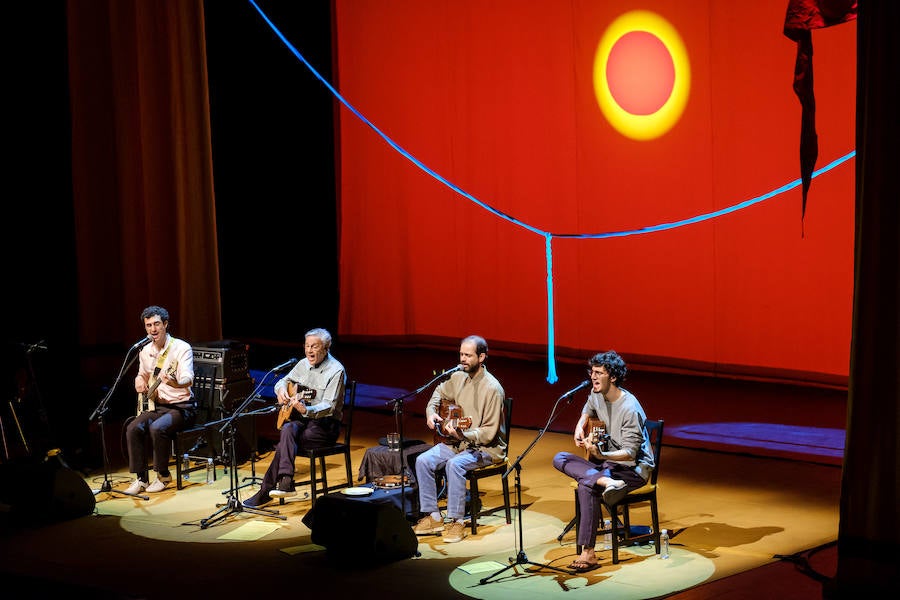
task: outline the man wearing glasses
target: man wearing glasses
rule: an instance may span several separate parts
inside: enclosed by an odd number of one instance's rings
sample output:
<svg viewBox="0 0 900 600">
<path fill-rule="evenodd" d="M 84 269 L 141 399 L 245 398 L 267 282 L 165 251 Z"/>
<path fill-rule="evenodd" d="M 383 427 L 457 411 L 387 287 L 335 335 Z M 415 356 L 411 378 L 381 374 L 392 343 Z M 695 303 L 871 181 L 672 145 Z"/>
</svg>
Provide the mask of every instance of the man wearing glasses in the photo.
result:
<svg viewBox="0 0 900 600">
<path fill-rule="evenodd" d="M 339 437 L 345 393 L 346 375 L 343 365 L 330 354 L 332 336 L 326 329 L 316 328 L 305 333 L 305 357 L 296 364 L 289 373 L 275 384 L 274 389 L 280 408 L 290 410 L 290 417 L 281 425 L 280 436 L 272 461 L 262 480 L 260 490 L 242 503 L 245 507 L 252 508 L 260 507 L 277 497 L 285 497 L 297 495 L 294 487 L 294 460 L 299 448 L 313 448 L 333 444 Z"/>
<path fill-rule="evenodd" d="M 644 486 L 655 466 L 649 436 L 645 426 L 646 416 L 642 406 L 634 395 L 621 386 L 627 374 L 626 363 L 616 352 L 612 350 L 594 355 L 589 361 L 589 373 L 592 387 L 574 432 L 575 445 L 586 450 L 588 458 L 568 452 L 560 452 L 554 457 L 553 466 L 578 482 L 577 495 L 581 518 L 576 537 L 577 544 L 583 546 L 582 554 L 568 567 L 581 572 L 594 568 L 598 563 L 594 549 L 601 510 L 596 500 L 599 495 L 607 505 L 615 505 L 631 490 Z M 603 421 L 606 434 L 601 439 L 585 434 L 590 419 Z"/>
</svg>

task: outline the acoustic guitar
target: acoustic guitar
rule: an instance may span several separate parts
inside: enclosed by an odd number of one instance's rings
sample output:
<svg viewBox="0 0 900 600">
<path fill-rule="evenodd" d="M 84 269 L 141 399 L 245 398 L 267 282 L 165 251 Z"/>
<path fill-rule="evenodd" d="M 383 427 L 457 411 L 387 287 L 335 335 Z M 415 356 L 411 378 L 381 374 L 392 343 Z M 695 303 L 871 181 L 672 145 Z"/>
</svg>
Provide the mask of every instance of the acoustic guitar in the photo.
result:
<svg viewBox="0 0 900 600">
<path fill-rule="evenodd" d="M 293 411 L 301 401 L 308 405 L 310 400 L 316 398 L 316 390 L 290 381 L 286 384 L 288 393 L 292 398 L 290 402 L 279 407 L 276 424 L 276 429 L 280 430 L 285 422 L 289 420 Z"/>
<path fill-rule="evenodd" d="M 147 392 L 138 394 L 137 405 L 137 415 L 139 415 L 145 411 L 151 411 L 155 410 L 155 400 L 159 385 L 163 382 L 161 377 L 154 380 Z M 174 377 L 177 371 L 176 366 L 177 365 L 171 364 L 165 374 L 170 378 Z"/>
<path fill-rule="evenodd" d="M 453 400 L 442 398 L 440 404 L 438 412 L 439 416 L 444 420 L 441 423 L 437 423 L 434 430 L 434 444 L 445 443 L 452 445 L 458 444 L 462 440 L 444 433 L 443 430 L 444 425 L 448 424 L 457 429 L 466 429 L 472 426 L 472 418 L 467 416 L 461 416 L 462 410 Z"/>
<path fill-rule="evenodd" d="M 606 425 L 604 421 L 590 416 L 587 423 L 585 439 L 593 445 L 599 445 L 600 451 L 607 451 L 609 436 L 606 431 Z M 585 458 L 594 462 L 599 460 L 591 454 L 589 450 L 585 449 Z"/>
</svg>

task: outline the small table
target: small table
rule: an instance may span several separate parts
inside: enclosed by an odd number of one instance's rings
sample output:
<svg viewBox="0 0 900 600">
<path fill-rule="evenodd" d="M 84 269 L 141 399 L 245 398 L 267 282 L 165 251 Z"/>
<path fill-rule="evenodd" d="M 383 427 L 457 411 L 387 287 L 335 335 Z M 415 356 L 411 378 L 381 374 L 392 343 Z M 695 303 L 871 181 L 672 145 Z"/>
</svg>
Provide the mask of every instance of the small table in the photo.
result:
<svg viewBox="0 0 900 600">
<path fill-rule="evenodd" d="M 401 498 L 401 488 L 387 489 L 376 489 L 369 495 L 348 495 L 341 492 L 330 493 L 320 497 L 302 519 L 303 524 L 311 529 L 311 542 L 324 546 L 330 553 L 344 558 L 353 553 L 362 553 L 361 557 L 378 562 L 411 557 L 417 553 L 418 541 L 412 529 L 412 522 L 418 513 L 417 490 L 413 487 L 405 487 L 405 502 Z M 399 508 L 405 503 L 406 514 Z"/>
<path fill-rule="evenodd" d="M 381 489 L 377 488 L 372 484 L 360 487 L 373 487 L 373 492 L 368 495 L 348 495 L 340 491 L 327 494 L 320 497 L 309 511 L 302 517 L 302 522 L 311 529 L 316 526 L 316 513 L 330 513 L 333 509 L 332 504 L 342 507 L 351 508 L 354 504 L 377 505 L 381 504 L 393 506 L 400 512 L 403 503 L 408 518 L 412 519 L 418 516 L 418 494 L 417 489 L 414 485 L 405 486 L 405 503 L 401 499 L 401 488 Z"/>
<path fill-rule="evenodd" d="M 388 475 L 401 475 L 400 451 L 392 451 L 385 444 L 366 449 L 365 453 L 359 468 L 358 481 L 373 482 L 376 478 Z M 409 482 L 412 486 L 415 481 L 415 462 L 418 455 L 430 449 L 433 445 L 425 443 L 420 440 L 405 440 L 403 453 L 407 460 Z"/>
</svg>

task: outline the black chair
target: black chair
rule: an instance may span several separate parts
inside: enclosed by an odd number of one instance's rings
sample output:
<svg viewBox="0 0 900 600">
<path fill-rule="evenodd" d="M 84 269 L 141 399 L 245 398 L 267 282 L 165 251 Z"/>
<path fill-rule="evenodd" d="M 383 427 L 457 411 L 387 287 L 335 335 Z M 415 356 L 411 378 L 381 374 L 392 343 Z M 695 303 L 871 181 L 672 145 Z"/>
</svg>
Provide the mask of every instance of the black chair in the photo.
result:
<svg viewBox="0 0 900 600">
<path fill-rule="evenodd" d="M 479 481 L 485 478 L 495 476 L 501 476 L 508 470 L 510 462 L 508 457 L 502 462 L 481 467 L 466 472 L 466 479 L 468 483 L 470 502 L 470 528 L 473 535 L 477 535 L 477 523 L 478 517 L 493 513 L 501 507 L 497 507 L 485 509 L 480 500 Z M 512 398 L 506 397 L 503 405 L 504 413 L 501 423 L 501 434 L 507 439 L 507 449 L 509 445 L 511 422 Z M 508 478 L 501 478 L 506 524 L 511 524 L 511 508 Z M 439 481 L 444 481 L 444 469 L 439 469 L 436 475 Z"/>
<path fill-rule="evenodd" d="M 597 533 L 602 534 L 611 533 L 612 551 L 612 564 L 618 564 L 619 560 L 618 554 L 620 546 L 629 545 L 635 541 L 648 538 L 653 538 L 656 554 L 660 554 L 660 533 L 657 494 L 664 421 L 647 419 L 645 425 L 650 439 L 655 462 L 655 467 L 648 482 L 640 488 L 632 490 L 617 503 L 610 506 L 602 501 L 602 505 L 610 515 L 611 530 L 602 529 Z M 637 535 L 631 535 L 629 507 L 645 502 L 649 502 L 651 514 L 652 526 L 649 532 Z M 580 514 L 576 489 L 575 496 L 575 527 L 577 531 Z M 579 555 L 582 549 L 580 545 L 576 545 L 576 551 Z M 618 517 L 621 513 L 621 523 Z"/>
<path fill-rule="evenodd" d="M 301 481 L 295 481 L 295 487 L 310 485 L 310 505 L 314 505 L 317 497 L 341 489 L 353 486 L 351 452 L 351 438 L 353 414 L 356 398 L 357 382 L 351 381 L 345 394 L 345 401 L 342 413 L 342 433 L 334 445 L 298 450 L 297 457 L 306 457 L 309 461 L 309 479 Z M 329 485 L 327 479 L 326 457 L 342 455 L 346 473 L 346 483 Z M 279 504 L 284 504 L 286 498 L 279 498 Z"/>
</svg>

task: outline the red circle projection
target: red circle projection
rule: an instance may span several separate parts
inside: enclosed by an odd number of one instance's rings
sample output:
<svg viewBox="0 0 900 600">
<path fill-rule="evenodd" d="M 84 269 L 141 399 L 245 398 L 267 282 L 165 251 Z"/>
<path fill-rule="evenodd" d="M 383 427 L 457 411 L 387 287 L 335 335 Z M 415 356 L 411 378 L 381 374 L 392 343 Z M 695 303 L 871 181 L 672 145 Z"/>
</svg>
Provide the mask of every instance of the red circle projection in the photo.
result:
<svg viewBox="0 0 900 600">
<path fill-rule="evenodd" d="M 619 38 L 612 47 L 607 63 L 607 76 L 610 92 L 617 103 L 625 110 L 634 115 L 648 115 L 657 112 L 671 96 L 675 79 L 675 67 L 671 56 L 665 45 L 657 36 L 645 31 L 632 31 Z"/>
</svg>

